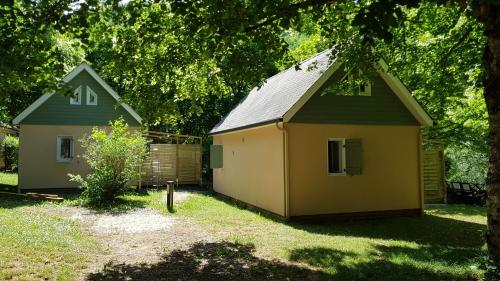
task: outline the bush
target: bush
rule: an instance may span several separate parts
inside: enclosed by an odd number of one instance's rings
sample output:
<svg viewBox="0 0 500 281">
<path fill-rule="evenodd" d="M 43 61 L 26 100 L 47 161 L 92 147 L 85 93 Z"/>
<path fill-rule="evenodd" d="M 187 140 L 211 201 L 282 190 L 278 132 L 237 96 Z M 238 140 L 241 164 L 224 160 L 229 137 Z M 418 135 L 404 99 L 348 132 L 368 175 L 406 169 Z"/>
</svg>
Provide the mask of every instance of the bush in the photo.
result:
<svg viewBox="0 0 500 281">
<path fill-rule="evenodd" d="M 141 165 L 146 155 L 146 147 L 147 141 L 142 137 L 140 132 L 131 133 L 128 129 L 128 125 L 121 119 L 110 123 L 111 131 L 94 128 L 90 136 L 85 137 L 80 140 L 82 147 L 86 150 L 83 157 L 89 165 L 91 170 L 90 174 L 83 178 L 79 175 L 75 175 L 69 174 L 70 180 L 79 183 L 80 187 L 84 189 L 83 195 L 88 201 L 96 203 L 112 201 L 118 196 L 122 194 L 126 191 L 127 186 L 130 182 L 138 179 L 140 175 L 138 167 Z"/>
<path fill-rule="evenodd" d="M 5 138 L 2 142 L 2 148 L 4 156 L 5 169 L 9 171 L 17 171 L 18 165 L 19 140 L 17 137 L 7 135 Z"/>
</svg>

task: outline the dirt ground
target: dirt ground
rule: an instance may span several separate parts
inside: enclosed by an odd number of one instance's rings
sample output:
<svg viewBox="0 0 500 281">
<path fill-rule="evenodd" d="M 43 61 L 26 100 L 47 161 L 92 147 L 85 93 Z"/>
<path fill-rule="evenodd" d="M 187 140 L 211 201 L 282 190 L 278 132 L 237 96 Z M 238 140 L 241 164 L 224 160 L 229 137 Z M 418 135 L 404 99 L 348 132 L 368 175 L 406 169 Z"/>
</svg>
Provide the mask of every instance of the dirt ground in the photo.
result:
<svg viewBox="0 0 500 281">
<path fill-rule="evenodd" d="M 188 218 L 174 215 L 164 215 L 152 208 L 141 208 L 115 213 L 96 211 L 81 207 L 73 207 L 53 205 L 42 209 L 48 213 L 75 222 L 87 233 L 95 238 L 101 246 L 96 255 L 91 258 L 87 267 L 80 272 L 76 279 L 93 281 L 116 280 L 174 280 L 178 281 L 227 280 L 329 280 L 325 275 L 307 266 L 280 260 L 271 260 L 255 256 L 255 246 L 221 241 L 212 236 L 194 221 Z M 192 196 L 192 191 L 176 191 L 174 201 L 178 204 Z M 163 198 L 166 202 L 166 193 Z"/>
<path fill-rule="evenodd" d="M 53 206 L 44 209 L 51 214 L 75 222 L 85 231 L 89 233 L 97 239 L 102 248 L 98 256 L 93 257 L 88 269 L 81 273 L 80 279 L 84 280 L 89 274 L 93 274 L 111 266 L 121 265 L 154 264 L 160 262 L 165 253 L 186 249 L 195 243 L 203 242 L 208 243 L 213 241 L 209 234 L 201 228 L 193 221 L 183 218 L 162 215 L 156 210 L 149 208 L 142 208 L 116 213 L 100 212 L 81 207 Z M 175 199 L 177 203 L 186 200 L 191 194 L 186 191 L 178 191 Z"/>
</svg>

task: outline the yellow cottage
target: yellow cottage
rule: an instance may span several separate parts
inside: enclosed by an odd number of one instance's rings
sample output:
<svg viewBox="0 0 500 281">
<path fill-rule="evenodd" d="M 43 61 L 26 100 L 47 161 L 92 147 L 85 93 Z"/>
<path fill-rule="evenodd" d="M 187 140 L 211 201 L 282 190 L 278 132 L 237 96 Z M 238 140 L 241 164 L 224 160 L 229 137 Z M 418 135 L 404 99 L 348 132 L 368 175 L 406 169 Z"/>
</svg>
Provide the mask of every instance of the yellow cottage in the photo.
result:
<svg viewBox="0 0 500 281">
<path fill-rule="evenodd" d="M 213 138 L 210 157 L 215 191 L 286 218 L 302 218 L 399 215 L 419 215 L 423 209 L 423 190 L 421 156 L 421 126 L 432 126 L 432 120 L 412 96 L 406 87 L 395 75 L 388 72 L 387 66 L 382 60 L 375 68 L 376 75 L 369 75 L 369 80 L 354 87 L 346 87 L 341 85 L 353 85 L 360 73 L 331 58 L 330 51 L 326 50 L 302 62 L 299 69 L 292 67 L 270 78 L 260 87 L 255 88 L 224 118 L 210 131 Z"/>
</svg>

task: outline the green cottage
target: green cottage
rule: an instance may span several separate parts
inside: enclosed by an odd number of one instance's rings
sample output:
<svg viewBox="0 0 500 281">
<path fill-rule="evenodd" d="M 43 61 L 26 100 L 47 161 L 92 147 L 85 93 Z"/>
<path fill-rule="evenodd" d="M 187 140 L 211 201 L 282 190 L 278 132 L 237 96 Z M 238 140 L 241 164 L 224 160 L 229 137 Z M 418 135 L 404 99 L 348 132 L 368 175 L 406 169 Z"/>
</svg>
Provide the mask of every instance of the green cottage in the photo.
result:
<svg viewBox="0 0 500 281">
<path fill-rule="evenodd" d="M 63 81 L 72 88 L 74 94 L 70 97 L 55 92 L 43 95 L 14 119 L 13 124 L 19 126 L 19 191 L 59 188 L 77 188 L 76 184 L 69 181 L 68 173 L 86 175 L 90 169 L 83 159 L 76 157 L 84 152 L 78 141 L 82 137 L 91 133 L 93 126 L 106 127 L 112 121 L 122 117 L 132 129 L 140 129 L 142 118 L 129 106 L 121 102 L 118 94 L 88 65 L 83 63 L 64 77 Z"/>
</svg>

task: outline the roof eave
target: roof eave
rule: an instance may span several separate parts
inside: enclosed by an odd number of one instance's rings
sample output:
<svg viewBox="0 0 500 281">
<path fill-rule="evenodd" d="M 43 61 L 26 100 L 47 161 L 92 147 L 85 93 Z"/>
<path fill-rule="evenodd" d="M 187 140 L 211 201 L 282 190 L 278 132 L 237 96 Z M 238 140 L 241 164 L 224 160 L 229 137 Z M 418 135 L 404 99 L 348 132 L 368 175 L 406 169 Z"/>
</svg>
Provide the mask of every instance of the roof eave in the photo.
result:
<svg viewBox="0 0 500 281">
<path fill-rule="evenodd" d="M 213 132 L 213 130 L 210 131 L 208 135 L 211 136 L 218 135 L 226 133 L 244 130 L 256 128 L 262 126 L 271 124 L 277 122 L 282 122 L 283 120 L 283 118 L 279 117 L 281 118 L 276 118 L 260 122 L 251 124 L 245 126 L 237 127 L 219 131 Z"/>
</svg>

